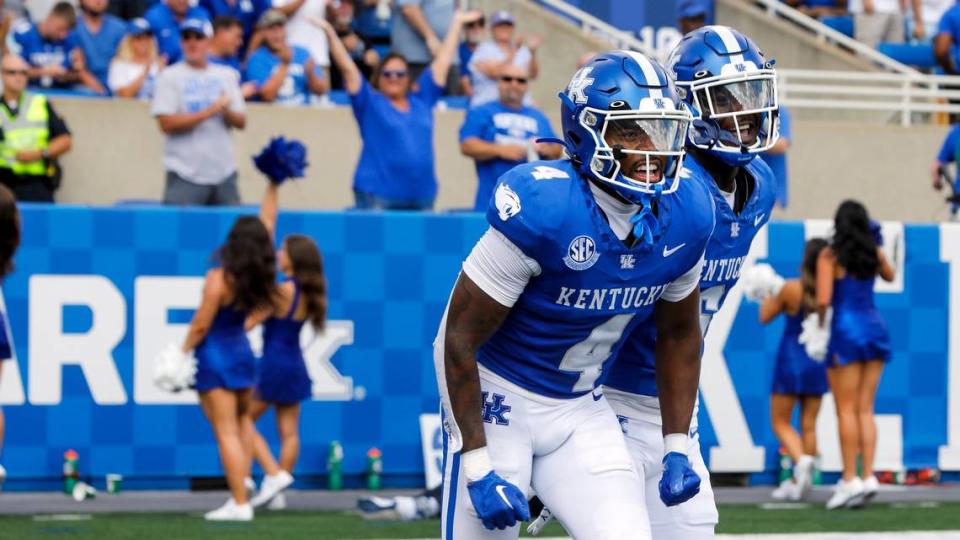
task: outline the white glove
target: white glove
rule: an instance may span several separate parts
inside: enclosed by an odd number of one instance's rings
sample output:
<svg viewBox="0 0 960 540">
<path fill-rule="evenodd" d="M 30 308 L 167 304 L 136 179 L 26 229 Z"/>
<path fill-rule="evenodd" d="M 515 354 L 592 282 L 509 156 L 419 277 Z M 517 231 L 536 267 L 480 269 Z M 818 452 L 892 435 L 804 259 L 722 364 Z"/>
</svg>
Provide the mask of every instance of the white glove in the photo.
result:
<svg viewBox="0 0 960 540">
<path fill-rule="evenodd" d="M 170 343 L 154 358 L 153 381 L 156 386 L 168 392 L 178 392 L 192 386 L 195 382 L 195 377 L 197 369 L 195 358 L 190 354 L 184 353 L 175 343 Z"/>
<path fill-rule="evenodd" d="M 545 507 L 541 512 L 538 517 L 529 524 L 526 530 L 528 534 L 536 536 L 546 527 L 553 518 L 551 511 Z"/>
<path fill-rule="evenodd" d="M 745 297 L 750 301 L 755 302 L 760 302 L 767 297 L 775 295 L 779 293 L 783 286 L 785 281 L 781 276 L 777 274 L 769 264 L 761 263 L 746 268 L 741 272 L 740 282 L 743 284 Z"/>
<path fill-rule="evenodd" d="M 818 315 L 814 313 L 807 316 L 802 323 L 802 330 L 798 340 L 800 344 L 804 344 L 807 355 L 812 359 L 818 362 L 822 362 L 826 357 L 830 339 L 830 322 L 832 315 L 832 311 L 828 310 L 826 316 L 824 325 L 821 329 L 818 319 Z"/>
</svg>

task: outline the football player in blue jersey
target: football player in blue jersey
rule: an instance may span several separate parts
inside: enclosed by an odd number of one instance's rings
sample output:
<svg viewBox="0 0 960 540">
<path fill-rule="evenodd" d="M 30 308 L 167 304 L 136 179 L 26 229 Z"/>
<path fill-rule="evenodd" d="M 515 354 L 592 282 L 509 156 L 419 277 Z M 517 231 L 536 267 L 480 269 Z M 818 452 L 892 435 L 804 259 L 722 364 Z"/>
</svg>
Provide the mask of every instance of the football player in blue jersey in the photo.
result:
<svg viewBox="0 0 960 540">
<path fill-rule="evenodd" d="M 658 336 L 657 373 L 663 399 L 664 433 L 686 437 L 694 408 L 700 367 L 699 298 L 698 285 L 703 253 L 715 219 L 709 192 L 701 183 L 679 180 L 690 116 L 663 67 L 637 52 L 613 51 L 594 57 L 577 72 L 560 98 L 563 131 L 569 159 L 522 164 L 501 177 L 486 215 L 490 226 L 469 255 L 453 291 L 435 343 L 435 359 L 445 427 L 442 535 L 445 539 L 518 538 L 517 522 L 529 519 L 527 497 L 533 489 L 574 538 L 650 539 L 642 480 L 630 459 L 618 421 L 596 386 L 626 336 L 638 327 L 648 327 Z M 697 479 L 690 477 L 671 487 L 677 494 Z"/>
<path fill-rule="evenodd" d="M 730 27 L 708 26 L 687 34 L 670 55 L 667 69 L 673 73 L 678 91 L 695 116 L 687 143 L 687 156 L 682 173 L 683 181 L 700 185 L 708 189 L 716 211 L 715 229 L 708 243 L 700 281 L 701 329 L 705 337 L 712 316 L 720 309 L 729 291 L 737 281 L 754 237 L 769 219 L 776 197 L 776 182 L 768 166 L 755 156 L 775 145 L 778 137 L 778 108 L 774 66 L 750 39 Z M 620 418 L 633 460 L 645 478 L 647 507 L 655 539 L 697 540 L 713 538 L 718 515 L 709 478 L 700 450 L 695 417 L 690 432 L 665 439 L 661 437 L 661 422 L 666 423 L 669 414 L 659 408 L 665 402 L 660 378 L 655 375 L 659 337 L 649 327 L 639 327 L 628 337 L 604 383 L 604 392 Z M 699 491 L 691 487 L 678 496 L 668 488 L 693 475 L 701 479 Z"/>
<path fill-rule="evenodd" d="M 13 270 L 13 256 L 20 244 L 21 234 L 20 218 L 13 192 L 4 185 L 0 185 L 0 284 L 5 275 Z M 0 369 L 4 360 L 13 358 L 12 343 L 12 336 L 8 335 L 9 325 L 6 321 L 4 312 L 0 308 Z M 1 451 L 4 435 L 4 418 L 2 409 L 0 409 L 0 449 Z M 6 475 L 6 469 L 0 464 L 0 485 L 4 482 Z"/>
</svg>

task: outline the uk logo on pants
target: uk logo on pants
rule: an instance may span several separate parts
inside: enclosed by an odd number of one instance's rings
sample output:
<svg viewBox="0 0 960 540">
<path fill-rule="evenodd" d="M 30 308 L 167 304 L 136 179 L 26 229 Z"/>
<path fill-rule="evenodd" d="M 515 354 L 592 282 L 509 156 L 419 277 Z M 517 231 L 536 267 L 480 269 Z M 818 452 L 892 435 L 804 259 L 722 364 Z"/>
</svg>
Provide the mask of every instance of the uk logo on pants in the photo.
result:
<svg viewBox="0 0 960 540">
<path fill-rule="evenodd" d="M 507 426 L 510 422 L 506 415 L 511 411 L 512 407 L 504 404 L 505 396 L 500 394 L 493 393 L 488 401 L 489 392 L 482 392 L 483 408 L 483 422 L 499 425 Z"/>
</svg>

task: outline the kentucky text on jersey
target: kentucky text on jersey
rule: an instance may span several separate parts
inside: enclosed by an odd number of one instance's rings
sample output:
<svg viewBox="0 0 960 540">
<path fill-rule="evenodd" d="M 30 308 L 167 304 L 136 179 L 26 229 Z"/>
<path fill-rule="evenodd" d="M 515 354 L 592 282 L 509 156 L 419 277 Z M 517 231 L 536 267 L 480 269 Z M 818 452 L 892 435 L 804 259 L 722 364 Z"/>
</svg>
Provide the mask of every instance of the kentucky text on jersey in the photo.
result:
<svg viewBox="0 0 960 540">
<path fill-rule="evenodd" d="M 617 309 L 619 300 L 620 309 L 637 308 L 653 305 L 660 297 L 667 285 L 659 285 L 650 287 L 619 287 L 604 289 L 582 289 L 562 287 L 558 297 L 555 303 L 560 305 L 573 307 L 577 309 L 596 310 L 606 310 L 611 311 Z"/>
<path fill-rule="evenodd" d="M 701 281 L 735 281 L 739 279 L 746 255 L 738 257 L 719 259 L 706 259 L 701 276 Z"/>
</svg>

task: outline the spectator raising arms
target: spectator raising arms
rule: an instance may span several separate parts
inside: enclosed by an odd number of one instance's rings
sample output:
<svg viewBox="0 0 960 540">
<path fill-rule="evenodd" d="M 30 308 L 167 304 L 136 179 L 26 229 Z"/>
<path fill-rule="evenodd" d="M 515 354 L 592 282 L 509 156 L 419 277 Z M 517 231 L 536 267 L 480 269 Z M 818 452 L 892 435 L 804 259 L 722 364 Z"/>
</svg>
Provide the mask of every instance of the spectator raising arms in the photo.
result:
<svg viewBox="0 0 960 540">
<path fill-rule="evenodd" d="M 380 54 L 376 48 L 368 48 L 365 40 L 354 30 L 352 5 L 347 3 L 341 3 L 339 7 L 333 10 L 332 24 L 338 36 L 365 78 L 370 78 L 380 61 Z M 335 66 L 331 66 L 330 73 L 331 88 L 344 89 L 342 73 Z"/>
<path fill-rule="evenodd" d="M 9 53 L 0 60 L 3 87 L 0 108 L 0 125 L 4 135 L 0 143 L 0 182 L 10 188 L 21 202 L 53 202 L 53 194 L 59 182 L 59 170 L 54 160 L 70 150 L 72 143 L 71 135 L 65 123 L 55 111 L 45 96 L 25 91 L 27 84 L 28 64 L 20 57 Z"/>
<path fill-rule="evenodd" d="M 110 66 L 108 81 L 110 91 L 118 97 L 148 100 L 153 98 L 157 74 L 167 65 L 165 57 L 159 55 L 153 32 L 146 19 L 140 18 L 132 21 L 129 26 L 129 32 L 120 43 L 116 57 Z"/>
<path fill-rule="evenodd" d="M 364 79 L 330 24 L 325 21 L 316 21 L 325 31 L 330 42 L 333 60 L 342 72 L 363 142 L 363 147 L 355 174 L 353 187 L 358 208 L 431 209 L 438 189 L 434 168 L 433 134 L 434 120 L 432 108 L 441 95 L 448 71 L 457 46 L 460 30 L 463 24 L 480 16 L 477 12 L 462 13 L 458 12 L 433 62 L 418 79 L 418 89 L 412 93 L 409 66 L 405 58 L 398 54 L 389 54 L 380 65 L 372 88 Z"/>
<path fill-rule="evenodd" d="M 497 181 L 503 174 L 519 164 L 538 159 L 558 159 L 562 154 L 562 148 L 559 144 L 537 143 L 536 138 L 556 138 L 555 134 L 547 118 L 540 110 L 522 104 L 528 87 L 528 80 L 524 69 L 513 64 L 503 67 L 499 80 L 499 100 L 479 106 L 470 110 L 460 131 L 461 150 L 463 154 L 476 160 L 478 184 L 474 210 L 479 212 L 487 210 Z"/>
<path fill-rule="evenodd" d="M 180 61 L 182 53 L 180 35 L 180 27 L 183 22 L 189 19 L 209 21 L 210 17 L 207 11 L 199 6 L 191 7 L 189 0 L 159 0 L 144 15 L 153 30 L 158 42 L 159 52 L 166 57 L 171 64 Z"/>
<path fill-rule="evenodd" d="M 230 68 L 208 63 L 209 39 L 212 32 L 209 21 L 189 19 L 181 27 L 184 55 L 184 60 L 165 69 L 160 74 L 152 104 L 152 112 L 165 136 L 164 164 L 166 171 L 165 203 L 185 205 L 235 205 L 240 203 L 231 128 L 243 129 L 246 122 L 243 99 L 240 93 L 238 77 Z"/>
<path fill-rule="evenodd" d="M 117 52 L 118 47 L 128 30 L 128 24 L 117 17 L 106 13 L 109 0 L 80 0 L 80 15 L 74 34 L 83 52 L 88 70 L 96 80 L 100 87 L 97 91 L 104 92 L 108 84 L 108 73 L 111 62 Z"/>
<path fill-rule="evenodd" d="M 285 26 L 287 19 L 283 13 L 277 10 L 268 10 L 261 18 L 257 26 L 263 37 L 263 45 L 253 52 L 248 61 L 245 79 L 255 84 L 260 100 L 268 102 L 275 102 L 287 105 L 302 105 L 309 104 L 311 94 L 323 94 L 328 88 L 322 73 L 307 50 L 298 46 L 292 46 L 288 43 Z"/>
<path fill-rule="evenodd" d="M 14 29 L 14 40 L 20 47 L 20 53 L 29 64 L 30 85 L 46 87 L 70 88 L 79 82 L 97 91 L 99 84 L 85 68 L 83 54 L 71 32 L 76 25 L 76 12 L 69 2 L 57 2 L 45 20 L 35 25 L 24 19 L 17 22 Z"/>
<path fill-rule="evenodd" d="M 498 77 L 503 67 L 513 64 L 527 71 L 529 79 L 536 79 L 539 69 L 535 54 L 542 41 L 541 36 L 533 36 L 526 40 L 516 37 L 513 17 L 508 11 L 497 11 L 491 17 L 491 39 L 480 44 L 470 59 L 469 69 L 473 86 L 473 93 L 470 103 L 471 108 L 498 99 Z M 529 92 L 524 102 L 530 103 Z"/>
</svg>

